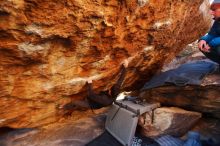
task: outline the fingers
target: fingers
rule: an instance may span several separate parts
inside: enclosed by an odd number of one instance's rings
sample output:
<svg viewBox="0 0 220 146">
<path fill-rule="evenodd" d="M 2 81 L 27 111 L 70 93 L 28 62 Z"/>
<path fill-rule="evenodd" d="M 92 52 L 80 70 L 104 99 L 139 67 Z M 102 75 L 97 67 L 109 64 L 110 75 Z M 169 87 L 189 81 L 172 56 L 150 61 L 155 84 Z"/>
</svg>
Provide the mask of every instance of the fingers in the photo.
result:
<svg viewBox="0 0 220 146">
<path fill-rule="evenodd" d="M 208 52 L 210 52 L 210 46 L 208 45 L 205 46 L 205 51 Z"/>
<path fill-rule="evenodd" d="M 207 41 L 201 40 L 198 45 L 199 49 L 204 52 L 210 52 L 210 46 L 205 42 Z"/>
<path fill-rule="evenodd" d="M 88 83 L 92 83 L 93 82 L 92 79 L 88 79 L 87 81 Z"/>
<path fill-rule="evenodd" d="M 198 45 L 199 49 L 203 50 L 206 45 L 207 45 L 206 41 L 202 40 L 200 40 Z"/>
<path fill-rule="evenodd" d="M 201 50 L 205 52 L 210 52 L 210 47 L 207 43 L 206 46 L 205 44 Z"/>
<path fill-rule="evenodd" d="M 129 63 L 127 59 L 125 59 L 122 64 L 123 64 L 125 68 L 127 68 Z"/>
</svg>

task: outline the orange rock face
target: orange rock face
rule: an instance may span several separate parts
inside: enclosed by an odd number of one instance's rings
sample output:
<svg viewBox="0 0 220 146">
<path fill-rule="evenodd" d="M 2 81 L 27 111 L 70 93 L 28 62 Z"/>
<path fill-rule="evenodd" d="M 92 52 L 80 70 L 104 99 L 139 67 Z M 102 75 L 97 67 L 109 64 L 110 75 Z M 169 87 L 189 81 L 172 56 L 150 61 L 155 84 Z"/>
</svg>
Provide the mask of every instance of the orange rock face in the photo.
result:
<svg viewBox="0 0 220 146">
<path fill-rule="evenodd" d="M 141 80 L 147 80 L 157 71 L 161 69 L 162 65 L 170 60 L 187 44 L 195 40 L 206 32 L 209 26 L 210 22 L 206 15 L 206 1 L 201 0 L 191 1 L 159 0 L 126 0 L 122 1 L 116 0 L 64 0 L 60 1 L 54 0 L 0 0 L 0 112 L 0 127 L 7 126 L 16 128 L 21 127 L 35 127 L 58 120 L 62 112 L 58 107 L 73 100 L 85 98 L 85 82 L 89 79 L 94 81 L 95 90 L 99 91 L 108 89 L 114 84 L 118 77 L 119 68 L 123 61 L 129 60 L 128 72 L 123 87 L 137 88 L 137 83 L 141 86 Z"/>
</svg>

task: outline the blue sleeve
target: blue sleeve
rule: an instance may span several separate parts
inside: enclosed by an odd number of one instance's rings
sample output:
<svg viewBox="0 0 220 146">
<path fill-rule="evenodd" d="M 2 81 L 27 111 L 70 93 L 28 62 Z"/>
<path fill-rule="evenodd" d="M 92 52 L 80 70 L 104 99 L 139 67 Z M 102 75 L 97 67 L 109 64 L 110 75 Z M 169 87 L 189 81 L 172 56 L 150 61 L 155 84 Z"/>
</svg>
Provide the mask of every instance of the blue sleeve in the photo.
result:
<svg viewBox="0 0 220 146">
<path fill-rule="evenodd" d="M 213 39 L 208 43 L 210 47 L 215 47 L 220 45 L 220 37 L 216 37 Z"/>
<path fill-rule="evenodd" d="M 204 40 L 209 43 L 215 36 L 216 35 L 212 35 L 208 33 L 208 34 L 200 38 L 200 40 Z"/>
<path fill-rule="evenodd" d="M 216 31 L 219 26 L 219 23 L 216 21 L 215 21 L 212 26 L 210 30 L 207 35 L 204 36 L 200 38 L 200 40 L 204 40 L 209 43 L 211 40 L 218 36 L 217 31 Z"/>
</svg>

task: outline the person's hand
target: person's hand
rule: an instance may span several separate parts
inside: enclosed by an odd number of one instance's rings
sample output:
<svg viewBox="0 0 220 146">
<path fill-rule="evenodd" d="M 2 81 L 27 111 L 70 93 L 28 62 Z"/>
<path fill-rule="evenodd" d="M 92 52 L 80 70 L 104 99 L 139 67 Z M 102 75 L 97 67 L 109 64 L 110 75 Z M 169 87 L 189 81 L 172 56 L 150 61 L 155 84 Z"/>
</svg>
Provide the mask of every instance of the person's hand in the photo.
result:
<svg viewBox="0 0 220 146">
<path fill-rule="evenodd" d="M 88 79 L 87 81 L 88 83 L 92 83 L 92 79 Z"/>
<path fill-rule="evenodd" d="M 205 40 L 200 40 L 198 46 L 201 51 L 206 52 L 210 52 L 210 47 Z"/>
<path fill-rule="evenodd" d="M 127 59 L 125 59 L 122 64 L 123 64 L 125 68 L 127 68 L 129 63 Z"/>
<path fill-rule="evenodd" d="M 209 45 L 207 44 L 204 49 L 204 52 L 210 52 L 210 48 L 211 49 Z"/>
</svg>

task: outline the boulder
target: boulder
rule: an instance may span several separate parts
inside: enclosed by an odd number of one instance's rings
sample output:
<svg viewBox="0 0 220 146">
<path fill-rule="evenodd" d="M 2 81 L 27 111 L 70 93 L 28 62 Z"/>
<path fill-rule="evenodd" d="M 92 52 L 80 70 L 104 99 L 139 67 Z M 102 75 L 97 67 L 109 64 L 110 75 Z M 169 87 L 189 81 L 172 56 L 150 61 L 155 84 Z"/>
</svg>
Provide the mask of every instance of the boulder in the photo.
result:
<svg viewBox="0 0 220 146">
<path fill-rule="evenodd" d="M 197 123 L 195 127 L 193 127 L 192 131 L 196 131 L 200 133 L 201 135 L 201 140 L 206 140 L 207 142 L 207 140 L 212 143 L 216 143 L 216 146 L 218 146 L 220 143 L 220 120 L 215 118 L 206 117 L 201 119 Z M 185 135 L 183 138 L 186 137 Z"/>
<path fill-rule="evenodd" d="M 170 61 L 183 47 L 197 39 L 207 31 L 210 26 L 210 18 L 207 10 L 208 0 L 185 1 L 165 0 L 158 1 L 154 0 L 149 1 L 143 0 L 126 0 L 122 1 L 114 0 L 109 0 L 105 1 L 101 0 L 65 0 L 59 1 L 49 0 L 45 1 L 41 0 L 12 0 L 8 1 L 1 1 L 0 6 L 0 112 L 0 127 L 5 126 L 16 128 L 41 126 L 58 120 L 67 111 L 57 108 L 75 100 L 81 100 L 86 96 L 85 89 L 85 84 L 87 80 L 93 80 L 94 88 L 96 92 L 110 89 L 117 79 L 120 66 L 126 59 L 129 63 L 128 70 L 123 87 L 132 89 L 142 87 L 143 83 L 150 78 L 156 72 L 160 70 L 165 63 Z"/>
<path fill-rule="evenodd" d="M 150 102 L 158 102 L 162 104 L 160 105 L 167 106 L 174 106 L 186 109 L 203 113 L 205 115 L 220 119 L 220 97 L 219 93 L 220 87 L 220 77 L 219 73 L 212 74 L 206 75 L 202 80 L 202 81 L 201 85 L 195 85 L 179 86 L 171 85 L 163 86 L 144 91 L 140 93 L 140 97 L 145 99 Z"/>
<path fill-rule="evenodd" d="M 55 123 L 49 125 L 42 128 L 33 128 L 15 129 L 11 131 L 5 132 L 4 134 L 0 135 L 0 145 L 3 146 L 25 146 L 29 145 L 44 146 L 84 146 L 89 142 L 104 132 L 104 121 L 106 117 L 102 114 L 99 114 L 93 117 L 85 117 L 75 121 L 72 121 L 72 119 L 65 120 Z"/>
<path fill-rule="evenodd" d="M 169 135 L 176 136 L 178 137 L 183 135 L 194 126 L 195 123 L 200 119 L 202 115 L 200 113 L 196 112 L 188 111 L 175 107 L 163 107 L 155 109 L 152 113 L 146 113 L 140 118 L 139 123 L 139 124 L 142 128 L 141 130 L 144 135 L 148 137 L 155 137 L 163 135 Z"/>
</svg>

